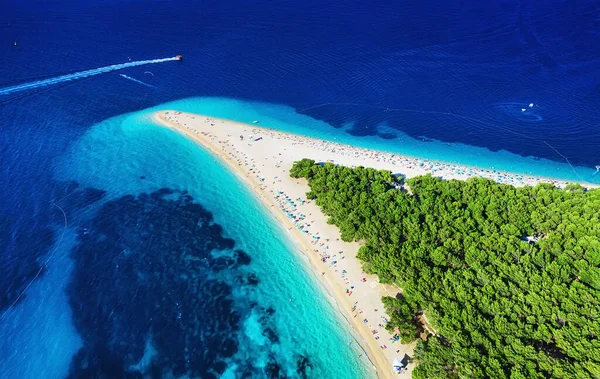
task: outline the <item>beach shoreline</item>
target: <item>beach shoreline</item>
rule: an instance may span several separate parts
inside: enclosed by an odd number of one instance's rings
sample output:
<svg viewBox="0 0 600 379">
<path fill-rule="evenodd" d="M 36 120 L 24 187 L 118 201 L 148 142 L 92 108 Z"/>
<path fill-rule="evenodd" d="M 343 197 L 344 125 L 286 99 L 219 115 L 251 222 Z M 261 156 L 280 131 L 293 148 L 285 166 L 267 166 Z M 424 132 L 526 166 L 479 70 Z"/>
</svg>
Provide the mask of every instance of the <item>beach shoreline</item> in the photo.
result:
<svg viewBox="0 0 600 379">
<path fill-rule="evenodd" d="M 264 125 L 252 124 L 205 115 L 197 115 L 216 120 L 224 120 L 235 125 L 249 127 L 260 131 L 276 133 L 306 140 L 322 142 L 332 146 L 345 146 L 364 153 L 371 151 L 390 157 L 395 157 L 400 163 L 413 165 L 414 170 L 407 170 L 403 175 L 409 178 L 415 176 L 430 174 L 446 180 L 452 179 L 465 180 L 471 177 L 480 177 L 493 180 L 502 184 L 509 184 L 517 187 L 526 185 L 534 186 L 540 183 L 548 183 L 560 188 L 572 183 L 577 183 L 586 188 L 599 188 L 600 184 L 588 182 L 583 180 L 567 179 L 550 176 L 545 176 L 528 173 L 490 168 L 483 168 L 477 166 L 430 158 L 415 156 L 382 149 L 376 149 L 364 147 L 359 147 L 342 142 L 321 139 L 291 132 L 283 132 L 277 129 L 271 129 Z M 390 169 L 387 167 L 371 166 L 380 169 Z M 155 113 L 162 113 L 161 110 Z"/>
<path fill-rule="evenodd" d="M 248 187 L 289 233 L 292 241 L 307 259 L 309 268 L 335 303 L 341 315 L 359 337 L 353 336 L 376 369 L 376 375 L 381 378 L 410 377 L 415 364 L 409 364 L 407 369 L 398 375 L 392 368 L 393 360 L 413 355 L 414 344 L 403 345 L 393 340 L 392 335 L 383 328 L 386 318 L 381 300 L 382 296 L 395 296 L 400 290 L 394 287 L 380 284 L 375 275 L 368 275 L 362 271 L 361 262 L 355 257 L 361 244 L 341 241 L 338 228 L 327 223 L 327 218 L 312 201 L 307 201 L 305 194 L 310 189 L 304 179 L 294 179 L 289 176 L 289 171 L 295 161 L 307 157 L 318 162 L 330 162 L 351 167 L 360 166 L 384 169 L 409 177 L 430 174 L 447 179 L 463 180 L 473 176 L 485 177 L 516 186 L 547 182 L 559 187 L 565 187 L 569 182 L 564 181 L 513 174 L 406 157 L 293 134 L 219 118 L 170 110 L 154 112 L 151 119 L 157 124 L 172 129 L 190 139 L 206 149 L 245 181 Z"/>
<path fill-rule="evenodd" d="M 375 320 L 384 315 L 381 297 L 385 295 L 393 296 L 397 293 L 390 293 L 388 289 L 379 284 L 375 275 L 362 274 L 361 264 L 355 257 L 360 244 L 335 241 L 337 248 L 345 250 L 346 255 L 353 255 L 344 264 L 352 263 L 352 271 L 349 266 L 346 271 L 358 272 L 359 275 L 344 275 L 347 281 L 359 282 L 358 276 L 369 277 L 368 281 L 360 283 L 370 291 L 365 291 L 361 298 L 345 292 L 345 288 L 351 286 L 337 275 L 340 270 L 335 271 L 314 252 L 316 245 L 312 245 L 310 240 L 294 226 L 280 209 L 279 204 L 270 197 L 268 192 L 255 175 L 250 174 L 229 155 L 219 144 L 215 137 L 205 133 L 199 126 L 206 120 L 218 120 L 204 116 L 187 114 L 174 111 L 164 111 L 153 114 L 154 123 L 170 128 L 197 143 L 211 153 L 245 181 L 249 188 L 289 233 L 292 241 L 307 259 L 309 268 L 324 288 L 326 295 L 330 296 L 343 318 L 357 335 L 353 335 L 352 339 L 357 342 L 375 369 L 375 374 L 380 378 L 411 377 L 412 365 L 400 375 L 395 375 L 392 368 L 393 359 L 397 356 L 400 360 L 407 354 L 412 355 L 413 345 L 401 345 L 397 341 L 394 348 L 401 353 L 383 354 L 391 351 L 391 347 L 382 351 L 379 339 L 387 339 L 392 337 L 385 329 L 376 327 Z M 329 236 L 331 240 L 339 238 L 339 232 L 335 226 L 326 224 L 326 218 L 314 204 L 310 204 L 313 208 L 313 217 L 322 219 L 317 223 L 322 237 Z M 291 166 L 283 169 L 285 178 L 290 180 L 292 186 L 303 194 L 309 189 L 307 183 L 295 184 L 297 180 L 288 177 Z M 225 125 L 236 128 L 252 128 L 251 126 L 226 120 L 219 120 L 221 126 Z M 190 127 L 177 120 L 166 118 L 167 114 L 189 117 Z M 372 330 L 377 330 L 378 340 L 375 340 Z M 369 303 L 363 298 L 370 298 L 375 305 Z M 191 126 L 192 120 L 198 121 L 195 126 Z M 383 326 L 383 321 L 376 322 Z M 369 319 L 372 321 L 362 322 Z"/>
</svg>

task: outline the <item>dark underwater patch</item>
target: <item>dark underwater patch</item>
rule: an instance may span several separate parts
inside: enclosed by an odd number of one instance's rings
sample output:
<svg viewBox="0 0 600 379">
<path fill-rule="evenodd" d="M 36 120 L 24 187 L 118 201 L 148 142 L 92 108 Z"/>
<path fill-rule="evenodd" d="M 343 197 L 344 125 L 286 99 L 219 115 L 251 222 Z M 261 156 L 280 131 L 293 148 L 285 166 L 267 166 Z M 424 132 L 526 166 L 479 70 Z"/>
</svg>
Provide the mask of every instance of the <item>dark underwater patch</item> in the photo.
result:
<svg viewBox="0 0 600 379">
<path fill-rule="evenodd" d="M 300 355 L 297 360 L 297 371 L 301 378 L 305 378 L 310 377 L 311 371 L 313 367 L 313 366 L 308 357 L 304 356 L 305 355 Z"/>
<path fill-rule="evenodd" d="M 75 325 L 85 344 L 72 362 L 70 377 L 137 377 L 143 374 L 158 378 L 169 374 L 204 378 L 217 377 L 225 371 L 228 362 L 239 349 L 239 336 L 243 315 L 259 304 L 250 299 L 234 299 L 232 285 L 253 287 L 259 283 L 259 278 L 241 268 L 252 261 L 248 254 L 236 248 L 234 241 L 224 237 L 222 227 L 214 223 L 212 214 L 193 200 L 190 194 L 164 189 L 135 197 L 128 195 L 105 204 L 86 228 L 87 233 L 79 235 L 79 242 L 72 252 L 75 268 L 68 292 Z M 273 312 L 260 307 L 262 323 L 271 342 L 276 343 L 280 340 L 272 319 Z M 148 340 L 156 353 L 144 369 L 134 367 L 145 355 Z M 276 359 L 272 357 L 269 370 L 271 377 L 281 371 Z M 234 280 L 228 282 L 220 276 L 223 272 Z M 246 372 L 257 372 L 255 367 L 248 367 Z"/>
<path fill-rule="evenodd" d="M 398 138 L 396 134 L 392 133 L 378 133 L 377 135 L 381 138 L 387 140 L 393 140 L 397 138 Z"/>
<path fill-rule="evenodd" d="M 287 377 L 283 372 L 283 371 L 280 365 L 275 359 L 272 355 L 269 359 L 265 368 L 265 372 L 268 378 L 277 379 L 282 379 Z"/>
</svg>

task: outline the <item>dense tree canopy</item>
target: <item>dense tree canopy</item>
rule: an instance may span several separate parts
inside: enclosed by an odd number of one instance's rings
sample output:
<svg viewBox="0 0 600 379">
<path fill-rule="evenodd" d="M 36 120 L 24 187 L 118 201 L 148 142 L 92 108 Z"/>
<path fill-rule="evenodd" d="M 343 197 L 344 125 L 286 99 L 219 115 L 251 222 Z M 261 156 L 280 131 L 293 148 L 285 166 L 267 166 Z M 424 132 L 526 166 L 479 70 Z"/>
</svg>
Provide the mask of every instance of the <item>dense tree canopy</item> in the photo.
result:
<svg viewBox="0 0 600 379">
<path fill-rule="evenodd" d="M 327 163 L 322 165 L 304 158 L 292 167 L 291 176 L 308 178 L 311 191 L 306 196 L 314 198 L 331 223 L 338 226 L 345 241 L 363 241 L 359 256 L 367 271 L 378 275 L 382 282 L 395 283 L 403 290 L 402 299 L 384 299 L 393 327 L 400 327 L 403 341 L 416 339 L 416 322 L 422 314 L 436 334 L 418 342 L 415 357 L 418 364 L 413 374 L 414 378 L 600 378 L 600 190 L 585 190 L 577 185 L 561 190 L 547 184 L 518 188 L 479 178 L 446 181 L 430 176 L 407 179 L 408 191 L 400 186 L 402 179 L 389 172 L 360 167 L 352 169 Z"/>
</svg>

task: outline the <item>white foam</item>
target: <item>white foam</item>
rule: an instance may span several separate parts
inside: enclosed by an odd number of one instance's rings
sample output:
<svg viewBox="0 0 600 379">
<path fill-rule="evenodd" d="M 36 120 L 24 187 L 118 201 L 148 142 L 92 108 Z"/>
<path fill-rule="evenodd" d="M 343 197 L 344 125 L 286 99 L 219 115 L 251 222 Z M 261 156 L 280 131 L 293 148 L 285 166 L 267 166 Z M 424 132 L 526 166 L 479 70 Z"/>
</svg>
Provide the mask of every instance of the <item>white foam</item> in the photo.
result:
<svg viewBox="0 0 600 379">
<path fill-rule="evenodd" d="M 148 60 L 130 62 L 102 67 L 73 73 L 46 79 L 26 83 L 14 86 L 6 87 L 0 90 L 0 95 L 6 95 L 17 92 L 24 91 L 47 86 L 61 83 L 80 79 L 101 74 L 136 66 L 160 63 L 179 60 L 178 56 L 177 57 Z"/>
</svg>

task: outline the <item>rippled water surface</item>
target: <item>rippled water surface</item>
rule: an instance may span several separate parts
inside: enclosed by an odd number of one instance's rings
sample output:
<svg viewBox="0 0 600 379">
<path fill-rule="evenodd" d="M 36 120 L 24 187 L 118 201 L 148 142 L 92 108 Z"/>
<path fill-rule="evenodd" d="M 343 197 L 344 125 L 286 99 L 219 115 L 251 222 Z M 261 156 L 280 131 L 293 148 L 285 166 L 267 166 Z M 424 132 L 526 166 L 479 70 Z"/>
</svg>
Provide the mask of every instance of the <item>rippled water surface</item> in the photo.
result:
<svg viewBox="0 0 600 379">
<path fill-rule="evenodd" d="M 412 155 L 596 183 L 600 181 L 594 166 L 600 164 L 599 76 L 600 67 L 599 4 L 592 1 L 421 2 L 259 1 L 148 2 L 144 1 L 60 2 L 6 0 L 0 6 L 0 335 L 0 377 L 81 377 L 113 366 L 112 377 L 135 371 L 223 375 L 244 372 L 259 376 L 363 377 L 369 371 L 367 362 L 360 362 L 334 312 L 291 247 L 274 224 L 236 180 L 220 185 L 229 175 L 207 155 L 188 142 L 150 125 L 143 114 L 104 119 L 192 97 L 162 106 L 248 121 L 259 119 L 264 126 Z M 183 60 L 132 67 L 8 94 L 8 87 L 116 64 L 171 57 L 181 53 Z M 312 309 L 300 300 L 317 296 L 321 300 Z M 268 268 L 274 259 L 281 260 L 277 273 Z"/>
</svg>

